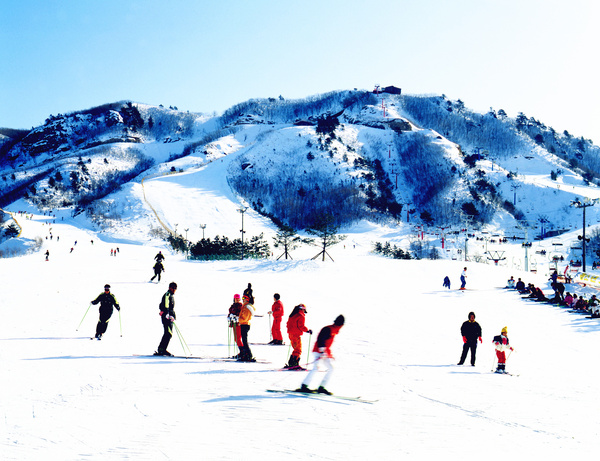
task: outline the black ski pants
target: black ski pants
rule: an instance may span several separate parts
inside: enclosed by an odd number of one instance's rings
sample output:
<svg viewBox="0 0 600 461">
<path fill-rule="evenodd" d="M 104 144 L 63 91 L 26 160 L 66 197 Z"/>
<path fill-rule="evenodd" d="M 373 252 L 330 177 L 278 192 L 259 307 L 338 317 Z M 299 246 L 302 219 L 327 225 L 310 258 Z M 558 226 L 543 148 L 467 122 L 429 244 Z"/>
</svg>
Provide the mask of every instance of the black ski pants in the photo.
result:
<svg viewBox="0 0 600 461">
<path fill-rule="evenodd" d="M 169 320 L 165 318 L 166 312 L 162 317 L 162 321 L 164 332 L 162 338 L 158 347 L 158 352 L 161 353 L 166 351 L 172 336 L 173 327 L 173 323 Z"/>
<path fill-rule="evenodd" d="M 243 345 L 240 349 L 240 359 L 244 360 L 248 360 L 252 358 L 252 354 L 251 350 L 249 346 L 248 337 L 248 333 L 250 329 L 250 325 L 241 324 L 240 327 L 241 336 L 241 340 Z"/>
<path fill-rule="evenodd" d="M 468 340 L 467 342 L 463 344 L 463 348 L 461 357 L 459 363 L 460 364 L 462 365 L 465 361 L 469 350 L 471 351 L 471 365 L 475 365 L 476 356 L 477 340 L 476 338 L 475 340 L 471 341 Z"/>
<path fill-rule="evenodd" d="M 108 323 L 111 317 L 113 312 L 113 308 L 107 309 L 103 309 L 102 306 L 99 310 L 100 314 L 99 320 L 97 324 L 96 331 L 96 337 L 105 333 L 107 329 Z"/>
</svg>

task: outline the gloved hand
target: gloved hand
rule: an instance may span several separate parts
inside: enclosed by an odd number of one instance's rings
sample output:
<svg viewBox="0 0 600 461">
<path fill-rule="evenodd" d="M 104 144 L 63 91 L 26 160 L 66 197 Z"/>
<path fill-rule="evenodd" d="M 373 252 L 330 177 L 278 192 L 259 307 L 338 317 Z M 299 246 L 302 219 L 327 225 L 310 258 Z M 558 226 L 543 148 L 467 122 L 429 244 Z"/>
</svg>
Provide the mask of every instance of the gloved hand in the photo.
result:
<svg viewBox="0 0 600 461">
<path fill-rule="evenodd" d="M 115 308 L 118 310 L 116 311 L 120 311 L 120 307 L 119 306 L 115 306 Z"/>
<path fill-rule="evenodd" d="M 309 329 L 308 332 L 311 336 L 312 335 L 313 331 Z"/>
<path fill-rule="evenodd" d="M 467 343 L 467 339 L 466 336 L 461 337 L 463 338 L 463 342 L 466 343 Z"/>
<path fill-rule="evenodd" d="M 175 321 L 175 317 L 168 314 L 166 315 L 166 319 L 171 321 L 171 322 Z"/>
<path fill-rule="evenodd" d="M 482 343 L 482 337 L 481 336 L 478 338 L 480 343 Z"/>
<path fill-rule="evenodd" d="M 512 347 L 509 348 L 511 349 L 509 350 L 514 351 L 514 348 Z"/>
</svg>

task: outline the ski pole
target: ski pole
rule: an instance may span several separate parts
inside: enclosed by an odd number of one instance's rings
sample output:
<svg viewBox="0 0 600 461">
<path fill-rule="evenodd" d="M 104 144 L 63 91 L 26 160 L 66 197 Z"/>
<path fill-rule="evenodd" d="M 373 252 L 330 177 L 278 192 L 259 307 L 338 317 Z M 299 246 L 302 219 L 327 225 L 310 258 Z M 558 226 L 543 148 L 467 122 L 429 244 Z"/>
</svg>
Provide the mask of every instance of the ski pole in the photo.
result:
<svg viewBox="0 0 600 461">
<path fill-rule="evenodd" d="M 78 330 L 86 316 L 92 304 L 90 303 L 81 321 L 76 330 L 77 332 Z"/>
<path fill-rule="evenodd" d="M 310 345 L 312 336 L 312 332 L 309 336 L 309 339 L 307 351 L 307 364 L 308 364 L 310 356 Z"/>
<path fill-rule="evenodd" d="M 173 322 L 173 326 L 174 326 L 179 338 L 183 349 L 185 354 L 186 353 L 190 353 L 188 354 L 191 355 L 191 351 L 188 346 L 179 329 L 175 322 Z M 187 348 L 187 352 L 186 352 L 186 348 Z"/>
<path fill-rule="evenodd" d="M 269 327 L 270 339 L 272 342 L 273 338 L 272 334 L 271 317 L 271 312 L 268 313 L 269 317 Z"/>
<path fill-rule="evenodd" d="M 120 335 L 122 338 L 122 323 L 121 318 L 120 309 L 118 310 L 119 314 L 119 318 L 120 330 Z"/>
<path fill-rule="evenodd" d="M 232 328 L 230 323 L 228 323 L 228 355 L 226 356 L 230 357 L 231 356 L 230 352 L 231 346 L 231 332 Z"/>
</svg>

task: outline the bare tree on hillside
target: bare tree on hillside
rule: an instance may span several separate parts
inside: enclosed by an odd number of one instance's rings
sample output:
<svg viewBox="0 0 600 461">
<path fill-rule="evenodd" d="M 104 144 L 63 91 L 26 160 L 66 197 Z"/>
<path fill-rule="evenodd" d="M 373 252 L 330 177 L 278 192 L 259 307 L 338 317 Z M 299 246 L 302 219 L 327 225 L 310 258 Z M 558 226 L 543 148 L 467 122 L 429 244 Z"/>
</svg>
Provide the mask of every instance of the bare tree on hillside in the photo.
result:
<svg viewBox="0 0 600 461">
<path fill-rule="evenodd" d="M 306 230 L 309 234 L 316 236 L 319 243 L 314 244 L 321 247 L 321 252 L 312 258 L 314 260 L 321 256 L 324 262 L 327 255 L 333 262 L 333 258 L 328 253 L 326 249 L 346 239 L 346 235 L 338 235 L 338 228 L 334 223 L 334 219 L 331 215 L 325 214 L 318 217 L 314 220 L 315 224 Z"/>
</svg>

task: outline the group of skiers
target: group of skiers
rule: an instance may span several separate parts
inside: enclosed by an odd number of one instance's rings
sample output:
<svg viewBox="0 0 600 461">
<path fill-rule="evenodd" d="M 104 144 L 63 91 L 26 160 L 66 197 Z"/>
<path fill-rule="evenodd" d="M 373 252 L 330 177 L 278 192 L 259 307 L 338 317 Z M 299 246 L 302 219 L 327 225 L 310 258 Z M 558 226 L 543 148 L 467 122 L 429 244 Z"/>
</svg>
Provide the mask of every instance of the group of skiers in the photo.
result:
<svg viewBox="0 0 600 461">
<path fill-rule="evenodd" d="M 320 331 L 313 349 L 314 364 L 312 370 L 306 377 L 298 391 L 304 393 L 316 392 L 330 395 L 331 393 L 325 388 L 333 371 L 331 346 L 335 337 L 345 322 L 344 316 L 338 315 L 333 324 L 325 327 Z M 257 360 L 253 357 L 248 340 L 248 333 L 250 329 L 250 322 L 255 312 L 252 288 L 250 282 L 243 295 L 235 294 L 229 310 L 228 318 L 229 326 L 233 330 L 235 341 L 239 349 L 238 360 L 247 362 Z M 305 332 L 312 335 L 312 331 L 305 326 L 305 318 L 308 309 L 304 304 L 298 304 L 292 311 L 286 324 L 289 339 L 293 349 L 288 362 L 283 368 L 291 370 L 306 370 L 299 364 L 302 351 L 302 336 Z M 268 314 L 273 316 L 273 322 L 271 328 L 272 340 L 267 344 L 272 345 L 284 345 L 281 330 L 281 325 L 284 312 L 284 307 L 279 293 L 274 293 L 273 298 L 274 302 Z M 320 362 L 328 370 L 316 391 L 309 388 L 309 387 Z"/>
<path fill-rule="evenodd" d="M 345 322 L 344 316 L 338 315 L 333 324 L 323 328 L 319 334 L 313 349 L 314 358 L 312 370 L 307 376 L 298 392 L 313 392 L 331 394 L 325 387 L 333 371 L 331 346 L 335 337 Z M 242 295 L 235 294 L 229 310 L 228 321 L 240 353 L 233 357 L 244 362 L 255 362 L 248 339 L 252 317 L 256 314 L 252 286 L 250 282 Z M 163 335 L 154 356 L 173 356 L 167 349 L 176 327 L 175 298 L 177 287 L 176 282 L 170 282 L 166 293 L 162 295 L 159 307 L 159 312 L 163 329 Z M 295 306 L 288 319 L 286 326 L 293 351 L 285 368 L 293 370 L 306 370 L 299 365 L 302 350 L 301 336 L 306 332 L 312 335 L 312 331 L 305 326 L 306 305 L 300 304 Z M 110 285 L 105 284 L 104 291 L 90 303 L 94 305 L 100 303 L 99 318 L 96 328 L 95 338 L 99 340 L 106 331 L 114 307 L 120 312 L 120 306 L 115 297 L 110 291 Z M 273 297 L 274 302 L 268 314 L 274 316 L 271 328 L 272 339 L 268 345 L 284 345 L 281 329 L 284 307 L 279 294 L 275 293 Z M 316 391 L 308 388 L 320 363 L 324 365 L 327 372 Z M 164 256 L 161 251 L 155 256 L 154 275 L 150 281 L 156 278 L 160 281 L 164 267 L 162 263 Z"/>
</svg>

